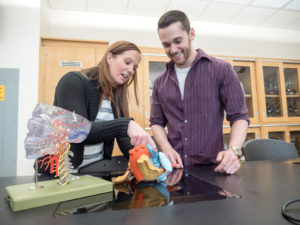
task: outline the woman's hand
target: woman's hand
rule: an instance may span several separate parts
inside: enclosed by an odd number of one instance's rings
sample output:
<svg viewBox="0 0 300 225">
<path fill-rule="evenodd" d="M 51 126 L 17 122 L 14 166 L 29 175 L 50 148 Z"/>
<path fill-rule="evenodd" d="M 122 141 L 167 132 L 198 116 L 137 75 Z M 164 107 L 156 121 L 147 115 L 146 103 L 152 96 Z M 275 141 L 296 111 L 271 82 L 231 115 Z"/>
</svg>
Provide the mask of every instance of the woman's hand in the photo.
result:
<svg viewBox="0 0 300 225">
<path fill-rule="evenodd" d="M 136 146 L 141 144 L 145 144 L 145 145 L 149 144 L 154 148 L 156 148 L 156 146 L 153 140 L 149 134 L 135 122 L 132 120 L 131 120 L 128 125 L 128 128 L 127 133 L 131 140 L 131 144 Z"/>
</svg>

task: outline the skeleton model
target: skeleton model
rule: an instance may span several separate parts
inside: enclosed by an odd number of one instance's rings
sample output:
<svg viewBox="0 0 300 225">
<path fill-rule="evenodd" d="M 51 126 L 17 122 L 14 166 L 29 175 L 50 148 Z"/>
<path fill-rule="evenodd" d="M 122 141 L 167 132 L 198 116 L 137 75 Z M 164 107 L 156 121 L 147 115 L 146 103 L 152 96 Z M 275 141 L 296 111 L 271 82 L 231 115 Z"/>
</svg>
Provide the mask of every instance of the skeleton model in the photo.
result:
<svg viewBox="0 0 300 225">
<path fill-rule="evenodd" d="M 29 159 L 36 159 L 42 156 L 49 155 L 42 160 L 42 165 L 46 165 L 46 169 L 50 168 L 51 173 L 55 172 L 57 177 L 59 176 L 59 184 L 65 185 L 73 178 L 70 172 L 70 165 L 68 159 L 68 152 L 70 148 L 70 143 L 79 143 L 86 139 L 91 127 L 91 123 L 85 118 L 75 113 L 58 107 L 45 104 L 37 104 L 32 114 L 32 118 L 29 119 L 27 127 L 28 127 L 28 132 L 25 141 L 26 157 Z"/>
</svg>

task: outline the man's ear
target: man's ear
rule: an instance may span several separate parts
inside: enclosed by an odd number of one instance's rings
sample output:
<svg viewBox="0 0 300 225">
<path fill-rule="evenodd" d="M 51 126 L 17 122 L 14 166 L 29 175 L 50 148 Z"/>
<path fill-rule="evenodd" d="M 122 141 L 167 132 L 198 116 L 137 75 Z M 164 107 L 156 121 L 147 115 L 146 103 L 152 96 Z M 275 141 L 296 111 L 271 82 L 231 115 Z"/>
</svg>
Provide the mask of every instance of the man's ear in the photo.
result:
<svg viewBox="0 0 300 225">
<path fill-rule="evenodd" d="M 190 28 L 189 36 L 190 40 L 194 40 L 195 36 L 195 33 L 194 28 Z"/>
</svg>

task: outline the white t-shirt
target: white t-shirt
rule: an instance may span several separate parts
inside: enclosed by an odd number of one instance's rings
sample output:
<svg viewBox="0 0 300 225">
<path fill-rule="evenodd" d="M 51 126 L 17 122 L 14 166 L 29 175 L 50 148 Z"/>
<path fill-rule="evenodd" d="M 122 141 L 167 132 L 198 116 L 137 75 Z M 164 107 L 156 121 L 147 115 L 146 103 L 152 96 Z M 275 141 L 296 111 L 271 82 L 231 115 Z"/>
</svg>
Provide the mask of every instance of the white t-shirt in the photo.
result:
<svg viewBox="0 0 300 225">
<path fill-rule="evenodd" d="M 78 167 L 82 167 L 96 161 L 103 159 L 104 151 L 104 144 L 102 141 L 102 143 L 94 145 L 85 145 L 84 148 L 84 152 L 83 161 L 81 165 Z M 111 105 L 111 101 L 107 100 L 108 99 L 103 99 L 100 107 L 99 108 L 97 116 L 95 120 L 96 121 L 105 121 L 112 120 L 115 118 L 114 117 Z"/>
<path fill-rule="evenodd" d="M 184 90 L 185 80 L 188 73 L 191 67 L 183 68 L 179 68 L 175 66 L 175 69 L 178 81 L 181 94 L 182 101 L 184 98 Z"/>
</svg>

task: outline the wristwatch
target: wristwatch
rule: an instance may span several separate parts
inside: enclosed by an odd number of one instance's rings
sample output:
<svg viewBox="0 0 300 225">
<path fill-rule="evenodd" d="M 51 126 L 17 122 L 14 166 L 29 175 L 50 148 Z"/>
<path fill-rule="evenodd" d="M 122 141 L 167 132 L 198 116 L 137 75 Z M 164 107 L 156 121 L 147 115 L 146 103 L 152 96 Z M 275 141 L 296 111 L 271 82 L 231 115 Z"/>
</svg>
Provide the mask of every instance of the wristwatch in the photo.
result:
<svg viewBox="0 0 300 225">
<path fill-rule="evenodd" d="M 243 153 L 240 148 L 233 146 L 228 146 L 226 150 L 231 149 L 235 154 L 238 158 L 239 160 L 243 155 Z"/>
</svg>

